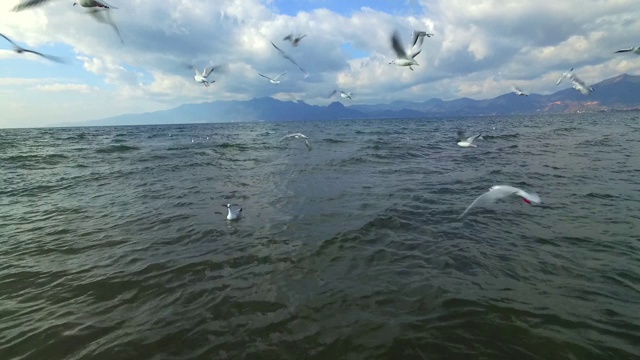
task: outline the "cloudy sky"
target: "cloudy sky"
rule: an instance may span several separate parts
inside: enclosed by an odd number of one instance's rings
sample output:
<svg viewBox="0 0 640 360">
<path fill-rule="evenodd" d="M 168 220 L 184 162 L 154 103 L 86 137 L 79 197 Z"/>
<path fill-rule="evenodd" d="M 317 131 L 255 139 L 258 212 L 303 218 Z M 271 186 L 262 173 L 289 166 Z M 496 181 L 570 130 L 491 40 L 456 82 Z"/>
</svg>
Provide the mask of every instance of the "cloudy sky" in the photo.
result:
<svg viewBox="0 0 640 360">
<path fill-rule="evenodd" d="M 282 100 L 302 100 L 311 104 L 327 104 L 338 99 L 325 98 L 335 88 L 353 92 L 353 100 L 340 100 L 345 104 L 387 103 L 396 100 L 421 101 L 436 97 L 447 100 L 463 97 L 486 99 L 508 92 L 512 84 L 528 92 L 549 94 L 571 84 L 554 85 L 561 73 L 574 66 L 576 74 L 589 84 L 624 73 L 640 76 L 640 55 L 612 53 L 618 49 L 640 45 L 640 7 L 637 0 L 565 0 L 551 1 L 517 0 L 129 0 L 110 0 L 112 17 L 121 32 L 124 44 L 110 26 L 99 22 L 70 0 L 50 0 L 41 6 L 18 12 L 10 11 L 20 0 L 3 0 L 0 6 L 0 31 L 22 46 L 66 59 L 66 64 L 51 62 L 33 55 L 12 53 L 10 44 L 0 39 L 0 127 L 28 127 L 97 119 L 127 113 L 139 113 L 173 108 L 181 104 L 220 100 L 241 100 L 269 96 Z M 414 70 L 387 64 L 396 57 L 390 45 L 390 36 L 395 29 L 408 46 L 414 28 L 436 34 L 425 40 Z M 201 69 L 208 64 L 228 64 L 225 73 L 213 73 L 210 78 L 217 81 L 208 89 L 194 81 L 191 63 Z M 270 40 L 282 48 L 311 74 L 307 77 L 271 47 Z M 307 34 L 298 47 L 293 47 L 281 39 L 289 33 Z M 274 76 L 284 71 L 288 72 L 280 85 L 273 85 L 256 73 Z"/>
</svg>

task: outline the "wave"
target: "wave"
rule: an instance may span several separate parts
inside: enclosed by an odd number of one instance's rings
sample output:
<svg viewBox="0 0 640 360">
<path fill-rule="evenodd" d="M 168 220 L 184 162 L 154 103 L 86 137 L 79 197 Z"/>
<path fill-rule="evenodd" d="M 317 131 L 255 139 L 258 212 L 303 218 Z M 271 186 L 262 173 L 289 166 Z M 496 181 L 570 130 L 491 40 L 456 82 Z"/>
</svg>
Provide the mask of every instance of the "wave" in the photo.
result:
<svg viewBox="0 0 640 360">
<path fill-rule="evenodd" d="M 105 147 L 95 150 L 96 153 L 123 153 L 140 150 L 140 148 L 135 146 L 123 145 L 110 145 L 112 146 Z"/>
</svg>

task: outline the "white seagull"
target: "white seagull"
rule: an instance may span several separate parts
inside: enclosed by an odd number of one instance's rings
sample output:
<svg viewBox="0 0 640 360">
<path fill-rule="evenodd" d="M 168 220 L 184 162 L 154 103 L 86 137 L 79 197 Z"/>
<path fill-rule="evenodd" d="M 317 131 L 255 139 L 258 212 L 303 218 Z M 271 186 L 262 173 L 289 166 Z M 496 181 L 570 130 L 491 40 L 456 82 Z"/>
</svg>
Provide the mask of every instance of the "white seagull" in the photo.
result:
<svg viewBox="0 0 640 360">
<path fill-rule="evenodd" d="M 306 75 L 304 76 L 307 77 L 310 75 L 304 69 L 299 66 L 297 62 L 286 53 L 275 45 L 272 41 L 271 43 L 272 45 L 280 54 L 280 55 L 291 62 L 299 68 L 301 72 L 302 72 Z"/>
<path fill-rule="evenodd" d="M 73 7 L 77 4 L 83 7 L 97 7 L 109 9 L 118 9 L 108 4 L 103 1 L 89 0 L 79 0 L 73 3 Z M 33 7 L 42 5 L 50 0 L 27 0 L 15 6 L 15 7 L 11 10 L 15 12 L 24 10 Z"/>
<path fill-rule="evenodd" d="M 49 60 L 61 63 L 65 61 L 60 58 L 53 56 L 43 54 L 39 52 L 27 49 L 24 48 L 18 45 L 6 36 L 5 35 L 0 33 L 0 36 L 7 40 L 7 41 L 13 45 L 14 49 L 13 49 L 16 53 L 20 54 L 25 53 L 30 53 L 38 55 Z"/>
<path fill-rule="evenodd" d="M 302 39 L 307 36 L 305 35 L 307 34 L 300 34 L 296 35 L 290 34 L 283 38 L 283 40 L 287 40 L 291 42 L 291 44 L 293 47 L 297 47 Z"/>
<path fill-rule="evenodd" d="M 198 69 L 194 66 L 192 66 L 195 72 L 194 80 L 199 83 L 204 83 L 205 87 L 209 87 L 209 83 L 210 84 L 215 82 L 215 80 L 210 81 L 207 79 L 208 77 L 214 70 L 219 69 L 223 66 L 219 65 L 217 66 L 209 66 L 203 69 L 202 73 L 200 73 Z"/>
<path fill-rule="evenodd" d="M 299 138 L 305 139 L 304 140 L 305 144 L 309 151 L 311 150 L 311 146 L 308 141 L 308 137 L 301 133 L 293 133 L 291 134 L 285 135 L 285 136 L 281 138 L 278 142 L 280 142 L 285 139 L 294 138 L 298 139 Z"/>
<path fill-rule="evenodd" d="M 407 53 L 401 43 L 397 32 L 394 32 L 391 38 L 392 46 L 398 58 L 396 60 L 392 60 L 389 64 L 394 64 L 400 66 L 407 66 L 413 71 L 412 65 L 418 66 L 419 64 L 415 61 L 415 57 L 421 52 L 420 46 L 421 47 L 424 35 L 420 35 L 420 32 L 414 32 L 414 36 L 411 47 Z"/>
<path fill-rule="evenodd" d="M 462 131 L 458 131 L 458 140 L 457 145 L 463 147 L 478 147 L 472 142 L 478 138 L 482 139 L 481 135 L 483 134 L 481 133 L 475 135 L 465 139 L 464 136 L 465 136 L 463 132 Z"/>
<path fill-rule="evenodd" d="M 565 77 L 566 78 L 570 80 L 574 77 L 573 72 L 572 74 L 573 69 L 572 67 L 569 71 L 562 73 L 561 77 L 558 80 L 556 84 L 557 85 L 559 85 L 562 81 Z"/>
<path fill-rule="evenodd" d="M 352 98 L 353 94 L 350 92 L 345 92 L 341 90 L 340 92 L 340 96 L 343 98 L 353 99 Z M 328 96 L 331 97 L 337 93 L 339 91 L 336 89 Z"/>
<path fill-rule="evenodd" d="M 499 199 L 507 197 L 514 194 L 521 197 L 523 201 L 529 204 L 535 203 L 537 204 L 541 202 L 541 201 L 538 195 L 533 193 L 528 193 L 518 188 L 507 185 L 495 185 L 490 188 L 489 191 L 483 194 L 473 201 L 469 207 L 458 217 L 462 218 L 472 207 L 481 205 L 484 203 L 492 203 Z"/>
<path fill-rule="evenodd" d="M 523 92 L 523 91 L 518 88 L 514 86 L 513 85 L 511 89 L 514 94 L 518 96 L 527 96 L 529 95 Z"/>
<path fill-rule="evenodd" d="M 636 47 L 632 47 L 618 50 L 613 53 L 620 53 L 631 52 L 635 54 L 640 55 L 640 46 Z"/>
<path fill-rule="evenodd" d="M 242 214 L 242 207 L 238 208 L 236 207 L 234 208 L 232 204 L 228 204 L 224 205 L 221 205 L 227 207 L 228 211 L 227 217 L 227 220 L 237 220 L 241 218 Z"/>
<path fill-rule="evenodd" d="M 278 75 L 273 78 L 271 78 L 262 74 L 258 72 L 258 76 L 259 75 L 267 79 L 273 84 L 278 84 L 282 81 L 278 80 L 279 77 L 286 74 L 288 72 L 286 71 Z"/>
<path fill-rule="evenodd" d="M 573 88 L 578 91 L 585 95 L 588 95 L 589 93 L 594 91 L 592 87 L 588 86 L 580 79 L 576 76 L 573 76 L 572 80 L 571 80 Z"/>
</svg>

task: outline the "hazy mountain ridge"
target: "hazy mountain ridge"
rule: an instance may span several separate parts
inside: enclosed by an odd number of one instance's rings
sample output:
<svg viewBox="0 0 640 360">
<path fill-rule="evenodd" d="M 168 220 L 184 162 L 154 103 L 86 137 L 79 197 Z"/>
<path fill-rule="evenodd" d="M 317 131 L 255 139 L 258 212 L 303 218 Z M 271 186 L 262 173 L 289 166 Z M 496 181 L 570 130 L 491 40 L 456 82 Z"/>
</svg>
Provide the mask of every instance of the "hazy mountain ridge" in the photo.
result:
<svg viewBox="0 0 640 360">
<path fill-rule="evenodd" d="M 260 121 L 307 121 L 367 118 L 416 118 L 446 116 L 500 115 L 559 113 L 640 109 L 640 76 L 623 74 L 592 85 L 595 91 L 588 95 L 584 95 L 571 88 L 566 88 L 549 95 L 532 94 L 528 96 L 519 96 L 509 93 L 491 99 L 479 100 L 464 98 L 448 101 L 437 99 L 431 99 L 421 102 L 394 101 L 388 104 L 362 105 L 354 105 L 346 107 L 341 102 L 334 102 L 326 106 L 309 105 L 302 101 L 280 101 L 269 97 L 257 98 L 246 101 L 219 101 L 196 104 L 184 104 L 173 109 L 141 114 L 128 114 L 85 122 L 84 125 L 122 125 L 147 124 L 237 122 Z"/>
</svg>

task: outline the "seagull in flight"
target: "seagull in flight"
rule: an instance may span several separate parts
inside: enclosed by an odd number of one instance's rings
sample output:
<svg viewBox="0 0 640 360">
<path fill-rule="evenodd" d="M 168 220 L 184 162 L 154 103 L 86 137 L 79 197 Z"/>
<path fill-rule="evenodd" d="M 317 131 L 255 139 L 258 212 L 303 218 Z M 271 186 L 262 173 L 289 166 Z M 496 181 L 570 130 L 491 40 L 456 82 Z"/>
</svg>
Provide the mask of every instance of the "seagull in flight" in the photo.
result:
<svg viewBox="0 0 640 360">
<path fill-rule="evenodd" d="M 589 93 L 594 91 L 592 87 L 588 86 L 580 79 L 576 76 L 573 76 L 572 80 L 571 78 L 572 86 L 573 88 L 578 91 L 585 95 L 588 95 Z"/>
<path fill-rule="evenodd" d="M 458 140 L 457 145 L 463 147 L 478 147 L 472 142 L 478 138 L 482 139 L 481 134 L 482 136 L 482 133 L 469 137 L 465 139 L 465 137 L 464 133 L 460 130 L 459 129 L 457 133 L 458 135 Z"/>
<path fill-rule="evenodd" d="M 529 204 L 535 203 L 537 204 L 541 202 L 541 201 L 538 195 L 533 193 L 528 193 L 521 189 L 507 185 L 495 185 L 490 188 L 489 191 L 476 198 L 471 204 L 458 218 L 462 218 L 472 207 L 494 202 L 497 200 L 508 197 L 512 195 L 516 195 L 521 197 L 523 201 Z"/>
<path fill-rule="evenodd" d="M 286 53 L 275 45 L 271 40 L 272 47 L 273 46 L 280 54 L 280 55 L 291 62 L 299 68 L 301 72 L 302 72 L 305 74 L 305 78 L 309 76 L 309 72 L 308 74 L 304 69 L 299 66 L 297 62 Z"/>
<path fill-rule="evenodd" d="M 353 94 L 350 92 L 346 92 L 341 90 L 340 92 L 340 96 L 343 98 L 353 99 L 352 98 Z M 328 96 L 331 97 L 337 93 L 339 91 L 336 89 Z"/>
<path fill-rule="evenodd" d="M 241 206 L 240 208 L 235 207 L 231 204 L 227 204 L 225 205 L 221 205 L 228 208 L 227 220 L 237 220 L 241 218 L 242 214 L 242 210 Z"/>
<path fill-rule="evenodd" d="M 291 44 L 293 47 L 297 47 L 302 39 L 307 36 L 305 35 L 307 34 L 300 34 L 296 35 L 292 34 L 290 34 L 283 38 L 283 40 L 287 40 L 291 42 Z"/>
<path fill-rule="evenodd" d="M 258 72 L 258 76 L 259 75 L 267 79 L 273 84 L 278 84 L 282 81 L 278 80 L 279 77 L 286 74 L 288 72 L 286 71 L 278 75 L 273 78 L 271 78 Z"/>
<path fill-rule="evenodd" d="M 18 45 L 6 36 L 5 35 L 0 33 L 0 36 L 7 40 L 7 41 L 13 45 L 14 49 L 13 49 L 16 53 L 20 54 L 25 53 L 30 53 L 35 54 L 47 59 L 55 62 L 64 63 L 64 60 L 58 57 L 53 56 L 49 55 L 43 54 L 39 52 L 27 49 L 24 48 Z"/>
<path fill-rule="evenodd" d="M 618 50 L 613 53 L 620 53 L 631 52 L 635 54 L 640 55 L 640 46 L 636 47 L 632 47 Z"/>
<path fill-rule="evenodd" d="M 523 92 L 523 91 L 518 88 L 514 86 L 513 85 L 511 89 L 514 94 L 518 96 L 527 96 L 529 95 Z"/>
<path fill-rule="evenodd" d="M 557 85 L 559 85 L 562 81 L 565 77 L 566 78 L 570 80 L 574 77 L 573 72 L 572 74 L 573 69 L 572 67 L 569 71 L 562 73 L 561 77 L 558 80 L 556 84 Z"/>
<path fill-rule="evenodd" d="M 285 135 L 285 136 L 281 138 L 278 142 L 280 142 L 285 139 L 295 138 L 296 139 L 300 139 L 298 138 L 304 139 L 305 144 L 309 151 L 312 149 L 311 146 L 308 141 L 308 137 L 301 133 L 293 133 L 291 134 Z"/>
<path fill-rule="evenodd" d="M 421 52 L 420 46 L 421 47 L 424 35 L 416 35 L 416 32 L 414 32 L 414 37 L 411 48 L 406 52 L 401 43 L 397 32 L 394 32 L 391 38 L 392 46 L 397 56 L 397 60 L 393 60 L 388 64 L 394 64 L 400 66 L 407 66 L 413 71 L 412 65 L 418 66 L 419 64 L 415 61 L 415 57 Z"/>
<path fill-rule="evenodd" d="M 223 68 L 221 64 L 217 66 L 209 66 L 203 69 L 202 73 L 200 73 L 198 69 L 194 66 L 191 67 L 195 70 L 195 74 L 194 78 L 197 83 L 202 83 L 206 86 L 204 87 L 209 87 L 209 83 L 210 84 L 215 82 L 215 80 L 211 81 L 208 81 L 208 77 L 214 70 Z"/>
<path fill-rule="evenodd" d="M 96 7 L 108 9 L 118 9 L 110 5 L 103 1 L 91 0 L 79 0 L 73 3 L 73 7 L 77 4 L 83 7 Z M 12 11 L 16 12 L 24 10 L 33 7 L 42 5 L 50 0 L 27 0 L 15 6 Z"/>
</svg>

